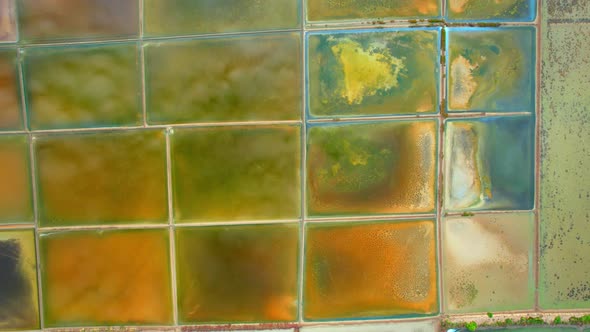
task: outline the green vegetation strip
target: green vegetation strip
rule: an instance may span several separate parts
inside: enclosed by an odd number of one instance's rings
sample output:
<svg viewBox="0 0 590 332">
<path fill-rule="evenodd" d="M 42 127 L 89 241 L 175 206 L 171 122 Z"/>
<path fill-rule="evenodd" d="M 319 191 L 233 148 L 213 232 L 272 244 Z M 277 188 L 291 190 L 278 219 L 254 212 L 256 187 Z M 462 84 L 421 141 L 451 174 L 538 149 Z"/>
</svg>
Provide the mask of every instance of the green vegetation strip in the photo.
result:
<svg viewBox="0 0 590 332">
<path fill-rule="evenodd" d="M 515 320 L 508 318 L 502 321 L 486 322 L 478 324 L 474 321 L 464 322 L 452 322 L 448 319 L 444 319 L 441 326 L 443 330 L 452 329 L 465 329 L 469 331 L 476 331 L 480 327 L 506 327 L 529 326 L 549 325 L 556 326 L 575 326 L 590 325 L 590 314 L 579 317 L 573 316 L 566 322 L 559 316 L 555 317 L 552 322 L 545 321 L 542 317 L 522 317 L 518 320 Z M 488 311 L 487 316 L 491 319 L 494 314 Z"/>
</svg>

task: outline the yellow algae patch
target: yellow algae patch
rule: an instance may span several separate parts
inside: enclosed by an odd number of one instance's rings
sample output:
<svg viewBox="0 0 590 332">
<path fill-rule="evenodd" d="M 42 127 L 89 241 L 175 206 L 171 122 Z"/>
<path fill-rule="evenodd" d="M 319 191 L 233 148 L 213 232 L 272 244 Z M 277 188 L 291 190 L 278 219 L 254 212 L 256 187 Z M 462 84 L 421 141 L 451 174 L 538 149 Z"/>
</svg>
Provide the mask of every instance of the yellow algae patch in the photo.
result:
<svg viewBox="0 0 590 332">
<path fill-rule="evenodd" d="M 458 13 L 461 13 L 465 11 L 465 6 L 471 1 L 469 0 L 450 0 L 449 4 L 450 6 L 451 11 Z M 494 0 L 495 4 L 497 5 L 502 4 L 503 0 Z"/>
<path fill-rule="evenodd" d="M 418 13 L 425 15 L 436 13 L 438 10 L 438 5 L 436 2 L 429 0 L 416 0 L 415 3 Z"/>
<path fill-rule="evenodd" d="M 349 160 L 350 164 L 354 166 L 361 165 L 366 165 L 370 157 L 369 153 L 362 148 L 356 148 L 348 141 L 344 141 L 343 144 L 344 148 L 344 152 L 349 156 Z"/>
<path fill-rule="evenodd" d="M 451 0 L 449 3 L 451 11 L 460 13 L 464 11 L 465 7 L 464 9 L 465 6 L 468 2 L 468 0 Z"/>
<path fill-rule="evenodd" d="M 451 83 L 452 81 L 450 104 L 451 108 L 465 108 L 469 107 L 471 98 L 478 86 L 472 75 L 472 70 L 476 69 L 478 65 L 473 65 L 465 58 L 463 56 L 459 56 L 451 63 Z"/>
<path fill-rule="evenodd" d="M 346 99 L 349 104 L 360 104 L 365 97 L 375 95 L 378 91 L 383 90 L 387 91 L 398 86 L 398 78 L 401 71 L 404 67 L 402 59 L 396 58 L 390 55 L 388 50 L 375 45 L 367 50 L 363 49 L 359 43 L 348 39 L 344 39 L 337 44 L 331 47 L 332 51 L 339 60 L 342 65 L 344 76 L 344 87 L 341 87 L 340 95 Z"/>
</svg>

